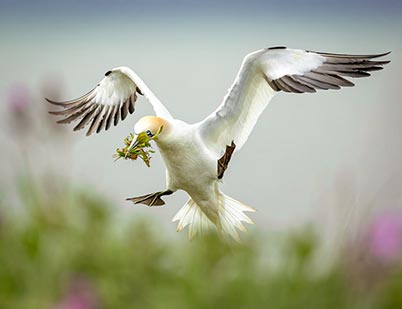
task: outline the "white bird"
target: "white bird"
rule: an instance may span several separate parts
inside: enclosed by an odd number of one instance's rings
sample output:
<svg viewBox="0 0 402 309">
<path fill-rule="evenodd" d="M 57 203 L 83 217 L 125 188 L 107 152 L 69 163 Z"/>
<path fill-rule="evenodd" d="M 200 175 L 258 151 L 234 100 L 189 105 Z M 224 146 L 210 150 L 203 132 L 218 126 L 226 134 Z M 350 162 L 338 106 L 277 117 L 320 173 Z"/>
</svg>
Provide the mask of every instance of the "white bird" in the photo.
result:
<svg viewBox="0 0 402 309">
<path fill-rule="evenodd" d="M 160 151 L 166 166 L 166 187 L 164 191 L 128 199 L 136 203 L 142 203 L 150 206 L 163 205 L 162 196 L 171 194 L 178 190 L 185 190 L 190 198 L 172 220 L 178 222 L 177 231 L 189 225 L 189 239 L 214 225 L 220 234 L 227 238 L 240 239 L 236 230 L 246 231 L 241 222 L 254 223 L 244 212 L 255 210 L 223 194 L 219 189 L 219 185 L 234 150 L 238 150 L 243 146 L 261 114 L 273 96 L 280 91 L 296 93 L 314 92 L 318 89 L 338 89 L 343 86 L 351 86 L 355 84 L 340 76 L 359 77 L 370 76 L 369 71 L 379 70 L 390 61 L 373 61 L 372 59 L 390 54 L 358 55 L 334 54 L 279 47 L 273 47 L 252 52 L 245 57 L 236 78 L 220 106 L 210 115 L 198 123 L 190 124 L 174 118 L 139 76 L 128 67 L 118 67 L 110 70 L 95 88 L 80 98 L 65 102 L 48 101 L 65 109 L 49 113 L 66 117 L 57 123 L 68 123 L 79 120 L 73 131 L 79 130 L 90 124 L 87 135 L 109 129 L 112 123 L 116 126 L 120 119 L 124 120 L 128 113 L 133 113 L 138 94 L 143 95 L 152 105 L 156 116 L 147 116 L 140 119 L 134 126 L 135 136 L 143 132 L 152 137 L 163 125 L 163 130 L 155 141 Z"/>
</svg>

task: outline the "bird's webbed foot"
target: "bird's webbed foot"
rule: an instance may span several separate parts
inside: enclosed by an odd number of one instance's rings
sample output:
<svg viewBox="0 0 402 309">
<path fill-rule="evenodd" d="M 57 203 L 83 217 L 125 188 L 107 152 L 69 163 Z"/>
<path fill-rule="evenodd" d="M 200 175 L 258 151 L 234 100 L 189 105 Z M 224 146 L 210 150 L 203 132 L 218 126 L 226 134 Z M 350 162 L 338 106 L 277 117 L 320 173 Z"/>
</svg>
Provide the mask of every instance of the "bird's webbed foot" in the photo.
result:
<svg viewBox="0 0 402 309">
<path fill-rule="evenodd" d="M 170 195 L 174 193 L 173 191 L 169 190 L 164 190 L 166 191 L 162 191 L 145 195 L 143 196 L 129 198 L 125 199 L 131 201 L 135 204 L 144 204 L 150 207 L 153 206 L 161 206 L 165 204 L 165 202 L 160 198 L 165 195 Z"/>
</svg>

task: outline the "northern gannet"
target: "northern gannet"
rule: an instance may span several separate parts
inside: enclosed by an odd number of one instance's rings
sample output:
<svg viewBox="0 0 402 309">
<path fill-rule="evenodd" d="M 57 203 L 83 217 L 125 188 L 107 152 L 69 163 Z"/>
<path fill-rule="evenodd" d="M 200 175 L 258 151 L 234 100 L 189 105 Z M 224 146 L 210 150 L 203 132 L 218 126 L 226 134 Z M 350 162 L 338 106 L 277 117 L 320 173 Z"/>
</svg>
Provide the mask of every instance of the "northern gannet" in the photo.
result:
<svg viewBox="0 0 402 309">
<path fill-rule="evenodd" d="M 95 88 L 80 98 L 64 102 L 57 102 L 47 99 L 50 103 L 63 107 L 61 111 L 50 111 L 51 114 L 66 116 L 57 123 L 79 122 L 74 128 L 75 132 L 90 124 L 87 134 L 98 133 L 118 124 L 119 120 L 134 112 L 138 94 L 144 96 L 151 104 L 156 115 L 143 117 L 134 125 L 134 137 L 143 132 L 150 136 L 154 135 L 163 125 L 163 130 L 155 141 L 160 151 L 166 167 L 166 188 L 162 191 L 138 197 L 126 199 L 136 203 L 141 203 L 151 206 L 163 205 L 162 196 L 171 194 L 178 190 L 185 190 L 190 198 L 174 217 L 172 221 L 178 221 L 177 231 L 181 230 L 188 225 L 190 238 L 212 226 L 216 226 L 219 233 L 227 238 L 240 239 L 236 230 L 247 231 L 241 222 L 254 223 L 244 212 L 255 210 L 223 194 L 219 188 L 219 183 L 223 176 L 233 152 L 238 150 L 243 146 L 261 114 L 273 96 L 280 91 L 295 93 L 312 93 L 320 89 L 338 89 L 343 86 L 347 87 L 355 85 L 344 77 L 365 77 L 371 75 L 367 72 L 379 70 L 390 61 L 371 60 L 390 54 L 356 55 L 324 53 L 283 47 L 272 47 L 253 52 L 245 56 L 234 82 L 218 108 L 202 121 L 192 124 L 176 119 L 172 115 L 138 75 L 128 67 L 122 66 L 109 70 Z"/>
</svg>

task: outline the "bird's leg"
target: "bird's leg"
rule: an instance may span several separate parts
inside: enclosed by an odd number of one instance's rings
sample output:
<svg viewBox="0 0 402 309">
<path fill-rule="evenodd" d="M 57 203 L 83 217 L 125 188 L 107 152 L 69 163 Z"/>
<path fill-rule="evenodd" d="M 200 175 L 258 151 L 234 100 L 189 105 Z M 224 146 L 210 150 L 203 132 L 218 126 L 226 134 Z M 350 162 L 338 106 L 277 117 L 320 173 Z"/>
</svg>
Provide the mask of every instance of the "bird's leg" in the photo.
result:
<svg viewBox="0 0 402 309">
<path fill-rule="evenodd" d="M 224 155 L 217 161 L 217 169 L 218 179 L 222 179 L 225 171 L 227 168 L 232 155 L 234 151 L 236 146 L 232 140 L 231 146 L 227 145 L 226 148 Z"/>
<path fill-rule="evenodd" d="M 138 197 L 127 198 L 126 200 L 132 201 L 135 204 L 144 204 L 150 206 L 148 207 L 155 206 L 161 206 L 165 204 L 165 202 L 160 198 L 165 195 L 170 195 L 174 193 L 174 191 L 172 191 L 168 189 L 168 190 L 157 192 Z"/>
</svg>

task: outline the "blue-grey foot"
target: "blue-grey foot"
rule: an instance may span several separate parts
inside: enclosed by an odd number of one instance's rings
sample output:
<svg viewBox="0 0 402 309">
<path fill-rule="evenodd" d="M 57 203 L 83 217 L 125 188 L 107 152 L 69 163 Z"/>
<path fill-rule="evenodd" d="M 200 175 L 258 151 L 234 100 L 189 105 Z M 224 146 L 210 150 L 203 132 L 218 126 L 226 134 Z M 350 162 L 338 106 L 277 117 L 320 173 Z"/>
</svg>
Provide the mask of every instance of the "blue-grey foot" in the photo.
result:
<svg viewBox="0 0 402 309">
<path fill-rule="evenodd" d="M 165 204 L 165 202 L 160 198 L 165 195 L 170 195 L 174 193 L 174 192 L 170 190 L 165 190 L 167 191 L 163 191 L 149 194 L 142 196 L 129 198 L 125 199 L 131 201 L 135 204 L 144 204 L 150 207 L 153 206 L 161 206 Z"/>
</svg>

